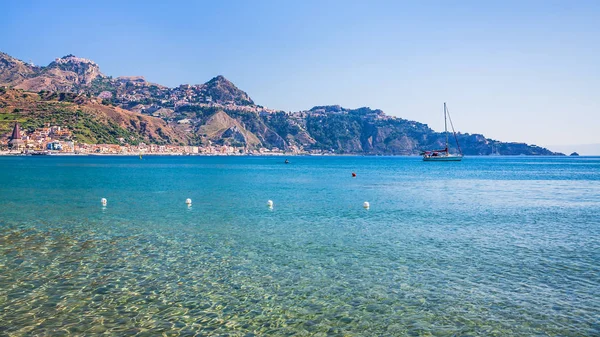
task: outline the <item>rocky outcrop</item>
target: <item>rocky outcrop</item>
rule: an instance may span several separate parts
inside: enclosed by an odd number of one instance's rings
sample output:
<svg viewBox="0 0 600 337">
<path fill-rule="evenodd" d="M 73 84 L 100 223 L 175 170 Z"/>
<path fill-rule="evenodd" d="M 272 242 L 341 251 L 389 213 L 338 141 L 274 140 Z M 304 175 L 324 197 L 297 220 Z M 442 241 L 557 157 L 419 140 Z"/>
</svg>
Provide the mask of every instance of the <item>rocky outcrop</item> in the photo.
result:
<svg viewBox="0 0 600 337">
<path fill-rule="evenodd" d="M 72 54 L 55 60 L 46 67 L 36 67 L 13 58 L 5 54 L 0 54 L 0 84 L 13 86 L 17 88 L 29 91 L 43 91 L 76 92 L 81 91 L 81 86 L 88 86 L 95 79 L 103 76 L 97 64 L 90 60 L 76 57 Z"/>
<path fill-rule="evenodd" d="M 0 52 L 0 85 L 16 85 L 22 82 L 28 78 L 35 75 L 39 70 L 38 68 L 32 65 L 12 57 L 10 55 Z"/>
<path fill-rule="evenodd" d="M 54 61 L 47 66 L 41 74 L 53 72 L 52 73 L 57 76 L 61 76 L 79 85 L 89 85 L 92 81 L 98 77 L 105 77 L 100 71 L 99 66 L 94 62 L 88 59 L 77 57 L 73 55 L 67 55 Z"/>
<path fill-rule="evenodd" d="M 231 82 L 221 75 L 215 77 L 200 87 L 200 91 L 203 91 L 206 96 L 209 97 L 212 102 L 224 104 L 251 105 L 254 103 L 247 93 L 239 89 Z"/>
<path fill-rule="evenodd" d="M 261 144 L 261 141 L 251 132 L 245 129 L 240 123 L 240 122 L 232 118 L 223 111 L 218 111 L 213 115 L 202 125 L 198 129 L 197 133 L 206 140 L 219 144 L 236 145 L 240 145 L 252 147 L 256 147 Z"/>
</svg>

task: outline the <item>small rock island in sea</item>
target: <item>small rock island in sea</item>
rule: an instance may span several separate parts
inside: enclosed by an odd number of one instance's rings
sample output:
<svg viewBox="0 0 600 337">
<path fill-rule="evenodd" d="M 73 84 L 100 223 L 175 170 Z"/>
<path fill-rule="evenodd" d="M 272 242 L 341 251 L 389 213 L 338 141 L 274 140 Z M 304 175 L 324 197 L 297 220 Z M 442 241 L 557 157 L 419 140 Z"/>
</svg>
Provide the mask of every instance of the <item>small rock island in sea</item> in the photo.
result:
<svg viewBox="0 0 600 337">
<path fill-rule="evenodd" d="M 578 156 L 580 155 L 576 152 L 574 152 L 569 155 L 571 156 Z"/>
</svg>

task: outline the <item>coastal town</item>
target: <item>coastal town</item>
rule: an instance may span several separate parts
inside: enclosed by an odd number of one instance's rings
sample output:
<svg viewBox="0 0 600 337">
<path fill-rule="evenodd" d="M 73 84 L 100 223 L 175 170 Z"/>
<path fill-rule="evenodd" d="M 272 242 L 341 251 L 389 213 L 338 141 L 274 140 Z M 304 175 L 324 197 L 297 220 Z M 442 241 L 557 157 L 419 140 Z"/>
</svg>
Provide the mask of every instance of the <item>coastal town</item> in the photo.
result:
<svg viewBox="0 0 600 337">
<path fill-rule="evenodd" d="M 119 139 L 122 144 L 93 144 L 81 143 L 74 140 L 72 131 L 62 126 L 47 126 L 35 129 L 32 133 L 22 130 L 19 124 L 15 123 L 12 133 L 8 140 L 0 143 L 0 155 L 130 155 L 280 155 L 327 154 L 320 151 L 314 151 L 308 152 L 293 146 L 285 150 L 274 148 L 270 149 L 266 148 L 250 149 L 242 147 L 214 144 L 210 143 L 205 146 L 190 146 L 168 145 L 148 144 L 141 142 L 136 145 L 127 144 L 124 139 Z"/>
</svg>

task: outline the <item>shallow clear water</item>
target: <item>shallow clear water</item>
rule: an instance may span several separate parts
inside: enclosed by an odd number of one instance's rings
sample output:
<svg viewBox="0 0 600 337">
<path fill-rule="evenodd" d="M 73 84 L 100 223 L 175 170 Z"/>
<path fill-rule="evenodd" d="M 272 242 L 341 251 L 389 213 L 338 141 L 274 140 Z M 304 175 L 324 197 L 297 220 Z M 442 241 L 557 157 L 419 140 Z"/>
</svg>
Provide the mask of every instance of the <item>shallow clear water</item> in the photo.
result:
<svg viewBox="0 0 600 337">
<path fill-rule="evenodd" d="M 0 335 L 83 335 L 254 336 L 585 336 L 600 335 L 600 158 L 499 157 L 466 159 L 459 163 L 426 163 L 415 157 L 291 157 L 289 166 L 279 157 L 149 157 L 140 160 L 136 157 L 0 157 Z M 276 204 L 272 210 L 265 205 L 270 198 Z M 194 206 L 187 208 L 184 199 L 191 198 Z M 370 201 L 371 209 L 362 209 L 363 201 Z M 106 208 L 99 203 L 102 197 L 109 199 Z"/>
</svg>

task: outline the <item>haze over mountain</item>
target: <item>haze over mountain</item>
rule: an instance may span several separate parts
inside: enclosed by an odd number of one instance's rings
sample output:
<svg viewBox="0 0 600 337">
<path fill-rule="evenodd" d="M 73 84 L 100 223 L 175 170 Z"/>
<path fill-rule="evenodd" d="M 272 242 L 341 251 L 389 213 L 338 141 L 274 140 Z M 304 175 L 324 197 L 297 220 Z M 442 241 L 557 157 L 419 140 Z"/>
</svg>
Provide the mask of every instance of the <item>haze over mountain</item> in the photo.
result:
<svg viewBox="0 0 600 337">
<path fill-rule="evenodd" d="M 44 67 L 34 66 L 0 52 L 0 85 L 6 86 L 2 93 L 0 116 L 23 120 L 25 127 L 35 127 L 37 120 L 65 123 L 76 131 L 80 141 L 97 141 L 116 142 L 117 137 L 137 142 L 142 141 L 196 145 L 219 144 L 255 149 L 261 147 L 282 149 L 289 151 L 316 151 L 336 153 L 406 155 L 417 154 L 422 150 L 444 148 L 445 135 L 434 131 L 425 124 L 389 116 L 381 110 L 367 108 L 349 109 L 337 105 L 317 106 L 305 111 L 285 112 L 266 108 L 255 103 L 248 94 L 238 88 L 223 76 L 217 76 L 203 84 L 184 84 L 172 88 L 149 82 L 140 76 L 114 78 L 103 74 L 97 64 L 91 60 L 70 55 L 59 58 Z M 463 152 L 468 155 L 505 154 L 528 154 L 549 155 L 554 153 L 538 146 L 521 143 L 507 143 L 486 138 L 481 134 L 458 133 L 457 137 Z M 90 111 L 95 124 L 83 127 L 68 115 Z M 101 125 L 113 129 L 112 136 L 99 136 L 93 133 L 102 134 Z M 37 94 L 19 94 L 18 90 Z"/>
</svg>

